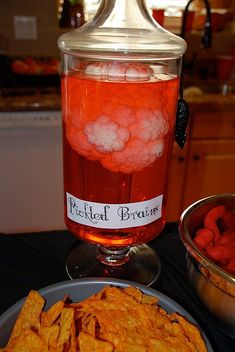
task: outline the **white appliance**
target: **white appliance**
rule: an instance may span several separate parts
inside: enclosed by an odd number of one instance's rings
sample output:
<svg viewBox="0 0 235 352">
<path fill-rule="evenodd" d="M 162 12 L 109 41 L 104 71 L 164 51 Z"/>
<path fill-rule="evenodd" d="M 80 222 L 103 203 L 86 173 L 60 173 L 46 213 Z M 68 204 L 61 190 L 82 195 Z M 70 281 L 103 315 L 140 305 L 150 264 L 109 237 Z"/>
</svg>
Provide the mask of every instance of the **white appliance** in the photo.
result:
<svg viewBox="0 0 235 352">
<path fill-rule="evenodd" d="M 16 112 L 0 112 L 0 233 L 16 233 L 52 230 L 60 230 L 65 228 L 63 216 L 63 181 L 62 158 L 62 142 L 61 111 L 18 111 Z"/>
</svg>

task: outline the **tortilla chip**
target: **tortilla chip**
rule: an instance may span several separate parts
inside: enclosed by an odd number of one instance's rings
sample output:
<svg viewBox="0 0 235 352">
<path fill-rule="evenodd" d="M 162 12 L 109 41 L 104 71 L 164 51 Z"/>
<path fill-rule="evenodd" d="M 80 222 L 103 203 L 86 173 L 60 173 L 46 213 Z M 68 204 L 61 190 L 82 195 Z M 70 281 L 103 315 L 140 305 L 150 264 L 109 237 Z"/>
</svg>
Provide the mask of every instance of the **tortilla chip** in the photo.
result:
<svg viewBox="0 0 235 352">
<path fill-rule="evenodd" d="M 44 299 L 33 291 L 23 307 L 14 329 L 14 334 L 6 348 L 2 352 L 47 352 L 111 352 L 115 351 L 124 352 L 206 352 L 206 347 L 198 328 L 177 313 L 169 314 L 157 304 L 158 298 L 143 294 L 140 290 L 134 287 L 120 288 L 106 285 L 100 292 L 78 303 L 72 303 L 69 299 L 58 301 L 46 312 L 42 310 L 44 303 Z"/>
<path fill-rule="evenodd" d="M 40 337 L 33 331 L 30 329 L 26 329 L 22 334 L 18 336 L 11 340 L 10 347 L 10 351 L 15 352 L 49 352 L 47 345 L 44 340 Z"/>
<path fill-rule="evenodd" d="M 38 333 L 41 338 L 45 341 L 48 346 L 48 347 L 53 346 L 55 347 L 57 344 L 58 339 L 60 331 L 60 328 L 58 324 L 54 324 L 54 325 L 48 327 L 46 326 L 41 326 Z"/>
<path fill-rule="evenodd" d="M 148 347 L 147 347 L 143 345 L 139 345 L 127 343 L 123 342 L 125 343 L 120 344 L 118 348 L 118 351 L 123 352 L 147 352 L 149 351 Z"/>
<path fill-rule="evenodd" d="M 177 320 L 183 329 L 186 337 L 193 343 L 197 350 L 198 351 L 203 352 L 207 352 L 207 349 L 204 341 L 199 330 L 195 325 L 188 321 L 182 316 L 176 313 L 175 313 L 171 315 L 171 317 Z"/>
<path fill-rule="evenodd" d="M 124 288 L 123 292 L 126 294 L 131 296 L 134 297 L 137 302 L 141 302 L 142 301 L 143 293 L 139 290 L 134 287 L 130 286 L 125 288 Z"/>
<path fill-rule="evenodd" d="M 78 339 L 79 347 L 80 352 L 110 352 L 114 351 L 113 345 L 109 342 L 104 341 L 100 340 L 97 339 L 84 332 L 80 332 Z"/>
<path fill-rule="evenodd" d="M 60 315 L 62 310 L 64 306 L 64 301 L 59 301 L 55 303 L 47 312 L 43 312 L 41 318 L 41 324 L 48 327 L 52 325 L 59 316 Z"/>
<path fill-rule="evenodd" d="M 90 314 L 89 314 L 83 322 L 82 327 L 83 330 L 90 335 L 95 337 L 96 333 L 97 318 L 94 315 Z"/>
<path fill-rule="evenodd" d="M 141 303 L 146 304 L 155 305 L 159 300 L 159 298 L 144 294 L 143 294 L 142 298 Z"/>
<path fill-rule="evenodd" d="M 58 346 L 54 347 L 52 345 L 49 349 L 49 352 L 63 352 L 64 348 L 63 344 L 62 346 Z"/>
<path fill-rule="evenodd" d="M 44 298 L 40 296 L 37 292 L 32 290 L 29 294 L 25 301 L 17 319 L 12 332 L 10 339 L 10 341 L 14 338 L 22 334 L 23 331 L 29 328 L 33 328 L 36 330 L 38 330 L 40 326 L 40 316 L 45 303 L 45 302 Z"/>
<path fill-rule="evenodd" d="M 69 341 L 70 337 L 71 328 L 74 317 L 74 309 L 72 308 L 63 308 L 61 313 L 60 322 L 60 332 L 58 340 L 58 345 L 63 345 Z"/>
<path fill-rule="evenodd" d="M 70 343 L 69 347 L 68 352 L 77 352 L 77 342 L 76 333 L 76 329 L 74 321 L 73 321 L 71 326 L 70 339 Z"/>
<path fill-rule="evenodd" d="M 121 303 L 122 308 L 126 308 L 126 306 L 135 305 L 137 304 L 137 301 L 133 295 L 127 294 L 126 295 L 125 291 L 117 287 L 115 287 L 109 286 L 109 287 L 104 288 L 105 298 L 99 302 L 105 301 L 108 302 L 115 302 L 115 306 L 117 307 L 118 303 Z"/>
</svg>

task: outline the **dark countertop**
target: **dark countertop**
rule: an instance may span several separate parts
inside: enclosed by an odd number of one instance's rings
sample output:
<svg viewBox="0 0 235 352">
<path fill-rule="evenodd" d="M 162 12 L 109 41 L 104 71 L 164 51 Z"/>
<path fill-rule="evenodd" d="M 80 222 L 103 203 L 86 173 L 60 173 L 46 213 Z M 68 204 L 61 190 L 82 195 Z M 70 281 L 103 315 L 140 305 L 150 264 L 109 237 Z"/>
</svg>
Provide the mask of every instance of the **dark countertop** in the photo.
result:
<svg viewBox="0 0 235 352">
<path fill-rule="evenodd" d="M 12 89 L 0 88 L 0 111 L 26 111 L 49 110 L 61 110 L 61 100 L 60 89 L 58 85 L 53 87 L 33 87 L 19 88 Z M 193 108 L 215 110 L 220 109 L 230 110 L 235 108 L 235 94 L 231 94 L 224 96 L 218 93 L 210 93 L 197 94 L 192 93 L 185 95 L 185 99 Z"/>
<path fill-rule="evenodd" d="M 229 94 L 225 96 L 221 94 L 217 93 L 205 93 L 201 94 L 189 94 L 184 96 L 185 99 L 190 105 L 195 110 L 210 110 L 208 111 L 215 110 L 226 110 L 233 110 L 234 112 L 235 104 L 235 94 Z"/>
<path fill-rule="evenodd" d="M 68 253 L 73 245 L 78 241 L 72 234 L 67 231 L 54 231 L 47 232 L 24 234 L 0 235 L 0 274 L 1 278 L 0 301 L 0 313 L 2 313 L 18 300 L 27 295 L 30 289 L 39 289 L 54 283 L 66 280 L 68 279 L 65 268 L 65 261 Z M 177 224 L 171 223 L 167 224 L 162 234 L 149 244 L 155 250 L 156 250 L 160 258 L 162 267 L 161 273 L 159 278 L 151 287 L 165 294 L 174 300 L 190 313 L 199 324 L 209 340 L 215 352 L 230 352 L 234 351 L 235 341 L 228 337 L 216 327 L 212 317 L 205 311 L 191 287 L 187 276 L 185 256 L 186 252 L 178 234 Z"/>
<path fill-rule="evenodd" d="M 61 109 L 60 102 L 60 96 L 59 96 L 55 94 L 51 94 L 48 96 L 30 96 L 14 97 L 10 97 L 4 98 L 0 97 L 0 111 L 30 111 L 55 110 L 59 110 Z"/>
<path fill-rule="evenodd" d="M 60 90 L 59 86 L 46 87 L 26 87 L 4 88 L 0 88 L 0 111 L 31 111 L 54 110 L 61 110 L 61 99 Z"/>
</svg>

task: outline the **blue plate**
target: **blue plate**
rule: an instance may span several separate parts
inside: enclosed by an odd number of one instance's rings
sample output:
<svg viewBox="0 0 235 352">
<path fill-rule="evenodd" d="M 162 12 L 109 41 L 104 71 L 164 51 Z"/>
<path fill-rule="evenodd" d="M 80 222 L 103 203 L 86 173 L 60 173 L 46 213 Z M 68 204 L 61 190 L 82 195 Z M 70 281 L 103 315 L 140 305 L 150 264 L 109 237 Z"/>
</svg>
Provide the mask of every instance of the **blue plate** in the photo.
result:
<svg viewBox="0 0 235 352">
<path fill-rule="evenodd" d="M 79 279 L 66 281 L 49 286 L 38 291 L 46 300 L 46 310 L 57 301 L 64 298 L 65 295 L 70 295 L 70 298 L 74 301 L 80 301 L 98 292 L 106 285 L 112 285 L 122 287 L 134 286 L 140 289 L 143 293 L 160 298 L 158 304 L 169 313 L 177 312 L 187 318 L 188 320 L 197 325 L 196 322 L 190 314 L 174 301 L 160 292 L 150 288 L 130 281 L 113 279 L 111 278 L 89 278 L 85 279 Z M 26 298 L 26 297 L 16 303 L 4 313 L 0 317 L 0 329 L 1 333 L 0 338 L 0 347 L 5 347 L 10 336 L 11 332 L 20 310 Z M 208 351 L 209 352 L 214 352 L 205 334 L 202 332 Z"/>
</svg>

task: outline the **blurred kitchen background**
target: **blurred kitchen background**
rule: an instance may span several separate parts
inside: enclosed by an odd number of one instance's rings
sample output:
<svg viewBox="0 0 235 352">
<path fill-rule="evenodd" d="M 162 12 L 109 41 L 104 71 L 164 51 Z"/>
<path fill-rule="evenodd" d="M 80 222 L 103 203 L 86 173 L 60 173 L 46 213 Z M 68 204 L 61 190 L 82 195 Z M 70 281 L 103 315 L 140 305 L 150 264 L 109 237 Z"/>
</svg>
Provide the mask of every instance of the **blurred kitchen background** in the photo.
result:
<svg viewBox="0 0 235 352">
<path fill-rule="evenodd" d="M 59 52 L 57 46 L 57 38 L 63 33 L 88 21 L 94 14 L 99 4 L 100 0 L 20 0 L 0 0 L 0 171 L 0 232 L 10 233 L 64 229 L 63 217 L 63 187 L 60 97 Z M 201 0 L 190 1 L 183 33 L 182 28 L 183 13 L 189 1 L 181 0 L 146 0 L 149 12 L 163 27 L 186 39 L 188 48 L 184 61 L 184 76 L 185 98 L 189 103 L 191 113 L 185 149 L 180 149 L 176 142 L 173 150 L 171 171 L 168 183 L 169 192 L 168 199 L 168 221 L 178 221 L 181 211 L 193 201 L 210 194 L 234 191 L 235 165 L 235 0 L 209 0 L 211 13 L 212 43 L 210 47 L 202 46 L 202 37 L 206 17 L 205 2 Z"/>
</svg>

